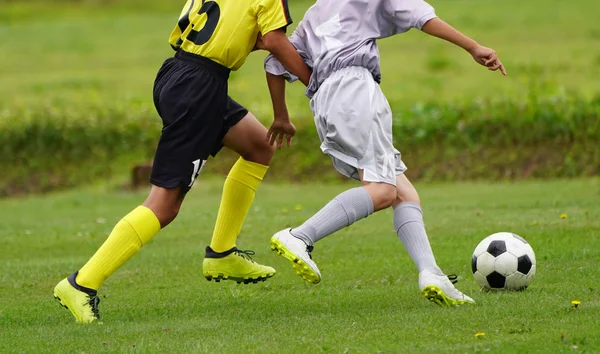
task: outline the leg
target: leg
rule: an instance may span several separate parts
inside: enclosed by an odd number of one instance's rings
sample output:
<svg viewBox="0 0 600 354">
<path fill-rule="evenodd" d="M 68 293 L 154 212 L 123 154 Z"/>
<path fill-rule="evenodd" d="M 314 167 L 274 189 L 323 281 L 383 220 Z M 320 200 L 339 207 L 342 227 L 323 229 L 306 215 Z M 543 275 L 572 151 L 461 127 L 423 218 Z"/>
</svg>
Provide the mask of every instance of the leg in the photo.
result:
<svg viewBox="0 0 600 354">
<path fill-rule="evenodd" d="M 386 183 L 362 181 L 362 186 L 345 191 L 337 196 L 299 227 L 280 231 L 271 240 L 271 248 L 290 261 L 298 274 L 307 281 L 313 283 L 320 283 L 321 275 L 311 256 L 314 243 L 332 234 L 345 227 L 349 226 L 375 212 L 390 207 L 395 199 L 395 186 Z"/>
<path fill-rule="evenodd" d="M 132 211 L 119 221 L 105 242 L 88 262 L 77 272 L 76 283 L 83 287 L 95 290 L 99 289 L 103 281 L 135 254 L 162 228 L 167 226 L 176 217 L 185 195 L 178 189 L 167 189 L 153 185 L 151 191 L 145 202 Z"/>
<path fill-rule="evenodd" d="M 393 204 L 394 208 L 394 225 L 398 236 L 402 241 L 419 272 L 419 286 L 424 296 L 436 304 L 449 306 L 475 302 L 471 298 L 463 294 L 455 288 L 448 278 L 437 265 L 425 229 L 419 196 L 415 188 L 404 174 L 398 174 L 396 181 L 397 196 Z"/>
<path fill-rule="evenodd" d="M 246 216 L 255 196 L 255 192 L 267 171 L 269 164 L 274 153 L 274 148 L 265 141 L 267 130 L 251 113 L 247 113 L 243 118 L 228 131 L 223 140 L 223 145 L 233 150 L 241 156 L 229 173 L 224 185 L 223 194 L 210 247 L 216 252 L 223 252 L 235 247 L 235 242 L 240 232 Z"/>
<path fill-rule="evenodd" d="M 362 183 L 363 188 L 365 188 L 369 194 L 373 203 L 374 211 L 375 212 L 385 209 L 393 205 L 396 199 L 396 187 L 392 184 L 381 182 L 369 182 L 364 180 L 364 171 L 360 171 L 360 176 Z"/>
<path fill-rule="evenodd" d="M 362 186 L 345 191 L 337 196 L 313 216 L 303 224 L 295 229 L 291 230 L 291 234 L 297 238 L 301 239 L 308 246 L 313 246 L 314 243 L 335 232 L 343 228 L 351 225 L 357 221 L 373 213 L 391 206 L 395 199 L 395 186 L 386 183 L 362 181 Z"/>
<path fill-rule="evenodd" d="M 406 248 L 411 258 L 414 262 L 419 272 L 426 270 L 439 275 L 444 275 L 437 265 L 425 230 L 419 196 L 415 188 L 404 174 L 397 175 L 396 183 L 397 195 L 393 203 L 394 211 L 394 225 L 396 232 Z"/>
<path fill-rule="evenodd" d="M 179 188 L 173 188 L 169 189 L 153 185 L 147 198 L 142 205 L 151 210 L 156 216 L 160 223 L 161 228 L 164 228 L 174 220 L 178 214 L 186 194 L 186 193 Z"/>
<path fill-rule="evenodd" d="M 247 259 L 247 254 L 252 251 L 239 251 L 236 246 L 236 240 L 255 196 L 255 192 L 267 171 L 271 159 L 275 150 L 266 141 L 267 130 L 255 117 L 233 101 L 231 100 L 229 114 L 235 124 L 229 128 L 222 141 L 223 145 L 237 152 L 241 157 L 231 169 L 224 184 L 223 193 L 211 243 L 207 248 L 206 255 L 203 265 L 203 274 L 209 280 L 228 279 L 246 283 L 261 281 L 273 276 L 276 272 L 273 268 L 254 263 Z M 237 123 L 235 115 L 243 113 L 241 120 Z"/>
<path fill-rule="evenodd" d="M 108 238 L 93 256 L 80 270 L 58 284 L 55 289 L 55 295 L 74 315 L 78 322 L 89 323 L 99 318 L 97 292 L 103 281 L 134 255 L 163 227 L 167 226 L 176 217 L 186 193 L 193 184 L 201 168 L 218 141 L 218 135 L 223 125 L 222 114 L 225 110 L 227 95 L 227 79 L 205 74 L 195 66 L 176 59 L 172 58 L 165 61 L 158 74 L 154 87 L 154 101 L 163 123 L 163 128 L 156 152 L 151 175 L 152 188 L 146 201 L 121 219 L 114 228 Z M 210 106 L 204 103 L 211 102 Z"/>
<path fill-rule="evenodd" d="M 266 140 L 267 130 L 251 113 L 247 113 L 239 122 L 229 129 L 223 140 L 223 145 L 231 149 L 240 155 L 244 160 L 258 164 L 268 166 L 275 152 L 275 146 L 271 146 Z"/>
<path fill-rule="evenodd" d="M 335 168 L 342 174 L 350 178 L 361 180 L 363 186 L 348 190 L 338 195 L 307 221 L 297 228 L 280 231 L 271 238 L 271 248 L 292 262 L 296 272 L 309 282 L 318 283 L 321 278 L 320 273 L 310 254 L 314 243 L 325 237 L 366 217 L 374 212 L 391 206 L 396 197 L 395 176 L 393 165 L 396 152 L 392 143 L 392 115 L 386 100 L 370 73 L 364 68 L 353 67 L 344 69 L 326 80 L 311 102 L 322 151 L 331 157 Z"/>
<path fill-rule="evenodd" d="M 116 225 L 107 239 L 85 265 L 81 269 L 59 283 L 54 290 L 54 295 L 61 304 L 72 312 L 78 322 L 85 323 L 93 322 L 99 318 L 98 307 L 99 300 L 97 292 L 103 282 L 133 256 L 155 235 L 175 218 L 183 200 L 184 194 L 178 189 L 169 189 L 153 186 L 151 191 L 146 201 L 121 219 Z"/>
</svg>

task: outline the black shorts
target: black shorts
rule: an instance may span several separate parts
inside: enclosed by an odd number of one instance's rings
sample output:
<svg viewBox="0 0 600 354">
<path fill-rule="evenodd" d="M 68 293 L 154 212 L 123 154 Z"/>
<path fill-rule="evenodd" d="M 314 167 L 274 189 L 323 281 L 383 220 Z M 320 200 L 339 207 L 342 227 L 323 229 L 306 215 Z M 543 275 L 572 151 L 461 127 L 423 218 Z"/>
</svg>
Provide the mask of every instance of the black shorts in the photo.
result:
<svg viewBox="0 0 600 354">
<path fill-rule="evenodd" d="M 166 188 L 174 188 L 181 187 L 185 193 L 190 189 L 209 155 L 215 156 L 222 147 L 222 140 L 230 128 L 237 124 L 249 111 L 228 96 L 228 85 L 229 69 L 208 59 L 181 51 L 178 51 L 174 58 L 167 59 L 158 72 L 154 85 L 154 104 L 163 122 L 163 128 L 155 156 L 150 179 L 152 184 Z"/>
</svg>

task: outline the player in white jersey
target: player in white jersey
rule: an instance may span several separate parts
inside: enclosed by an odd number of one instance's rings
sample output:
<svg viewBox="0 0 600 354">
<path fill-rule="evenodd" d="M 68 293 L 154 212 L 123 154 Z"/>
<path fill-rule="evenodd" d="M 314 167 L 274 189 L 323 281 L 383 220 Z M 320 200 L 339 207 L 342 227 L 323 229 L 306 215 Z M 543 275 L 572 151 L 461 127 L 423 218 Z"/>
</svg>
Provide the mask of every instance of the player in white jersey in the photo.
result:
<svg viewBox="0 0 600 354">
<path fill-rule="evenodd" d="M 345 191 L 337 196 L 302 225 L 276 233 L 271 239 L 271 248 L 292 262 L 298 274 L 311 283 L 320 283 L 321 273 L 310 255 L 315 242 L 377 211 L 390 207 L 394 208 L 394 227 L 419 271 L 419 286 L 422 294 L 430 300 L 441 305 L 456 305 L 475 302 L 454 287 L 450 280 L 437 265 L 425 230 L 419 196 L 416 190 L 404 174 L 406 168 L 392 142 L 392 114 L 389 105 L 378 84 L 381 78 L 376 40 L 417 28 L 428 34 L 448 41 L 468 51 L 478 63 L 494 71 L 506 72 L 494 50 L 481 46 L 437 17 L 433 8 L 423 0 L 319 0 L 308 11 L 290 39 L 307 64 L 312 68 L 312 75 L 306 93 L 309 98 L 323 152 L 331 157 L 335 168 L 344 176 L 362 181 L 362 186 Z M 270 55 L 264 62 L 276 116 L 267 138 L 281 148 L 284 139 L 289 145 L 295 129 L 288 116 L 285 101 L 285 78 L 293 82 L 296 78 Z"/>
</svg>

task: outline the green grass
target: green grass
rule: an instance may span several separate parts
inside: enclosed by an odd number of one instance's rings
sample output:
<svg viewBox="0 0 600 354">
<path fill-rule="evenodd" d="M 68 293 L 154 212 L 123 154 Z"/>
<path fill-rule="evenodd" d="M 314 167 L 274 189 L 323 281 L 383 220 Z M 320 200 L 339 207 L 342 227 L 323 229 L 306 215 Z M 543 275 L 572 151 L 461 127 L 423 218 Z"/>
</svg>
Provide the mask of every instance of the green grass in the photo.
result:
<svg viewBox="0 0 600 354">
<path fill-rule="evenodd" d="M 565 90 L 590 95 L 600 93 L 600 81 L 596 79 L 600 74 L 600 32 L 597 27 L 596 14 L 600 12 L 600 3 L 586 0 L 562 1 L 558 0 L 504 1 L 501 5 L 493 1 L 457 0 L 449 2 L 431 0 L 440 16 L 484 44 L 495 48 L 507 66 L 509 76 L 505 78 L 477 66 L 466 53 L 448 44 L 414 31 L 381 42 L 383 87 L 393 106 L 418 101 L 452 101 L 479 98 L 524 97 L 531 90 L 551 94 Z M 129 104 L 143 103 L 151 106 L 151 89 L 155 74 L 162 61 L 173 53 L 166 41 L 184 2 L 132 1 L 128 3 L 93 1 L 57 3 L 38 2 L 28 3 L 19 2 L 3 4 L 0 19 L 0 52 L 11 54 L 2 56 L 0 95 L 0 109 L 21 105 L 35 107 L 51 101 L 54 106 L 67 107 L 85 106 L 89 102 L 99 102 L 105 105 L 123 101 Z M 267 121 L 271 112 L 262 66 L 263 53 L 254 53 L 230 85 L 231 95 Z M 305 117 L 309 116 L 307 100 L 303 97 L 303 88 L 299 84 L 292 87 L 290 97 L 292 113 Z M 294 0 L 291 4 L 293 16 L 298 23 L 310 2 Z"/>
<path fill-rule="evenodd" d="M 68 312 L 60 308 L 51 297 L 54 284 L 83 264 L 104 239 L 115 222 L 144 198 L 145 192 L 127 193 L 104 186 L 23 199 L 0 200 L 1 285 L 0 290 L 0 352 L 174 352 L 367 353 L 448 352 L 543 353 L 600 352 L 600 261 L 600 179 L 504 184 L 418 184 L 423 201 L 427 226 L 433 248 L 443 269 L 463 276 L 457 287 L 476 298 L 478 305 L 449 309 L 430 304 L 418 294 L 415 269 L 393 231 L 390 210 L 376 214 L 318 243 L 314 255 L 324 275 L 321 285 L 304 284 L 287 263 L 268 250 L 268 237 L 283 227 L 297 225 L 349 185 L 279 185 L 266 183 L 262 186 L 239 240 L 239 246 L 257 251 L 256 260 L 275 266 L 279 273 L 266 283 L 246 286 L 226 283 L 209 283 L 201 277 L 202 250 L 209 240 L 220 195 L 220 181 L 201 182 L 190 194 L 178 219 L 118 272 L 101 288 L 103 324 L 76 325 Z M 529 289 L 521 293 L 481 293 L 470 275 L 470 253 L 483 237 L 496 231 L 512 231 L 526 237 L 538 255 L 538 275 Z M 570 309 L 571 300 L 583 302 L 577 310 Z M 485 332 L 485 337 L 475 338 L 477 332 Z"/>
</svg>

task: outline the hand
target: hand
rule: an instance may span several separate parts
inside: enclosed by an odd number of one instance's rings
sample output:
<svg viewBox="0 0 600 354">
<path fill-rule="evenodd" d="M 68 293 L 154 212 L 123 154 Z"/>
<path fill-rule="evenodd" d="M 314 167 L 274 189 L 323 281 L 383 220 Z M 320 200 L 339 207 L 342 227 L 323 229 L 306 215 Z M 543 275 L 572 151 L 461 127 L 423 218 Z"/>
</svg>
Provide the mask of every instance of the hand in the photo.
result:
<svg viewBox="0 0 600 354">
<path fill-rule="evenodd" d="M 492 71 L 500 70 L 503 75 L 506 76 L 506 71 L 503 65 L 497 56 L 496 52 L 492 49 L 478 45 L 474 48 L 470 52 L 476 62 L 486 67 Z"/>
<path fill-rule="evenodd" d="M 297 130 L 288 117 L 284 118 L 275 118 L 268 131 L 266 139 L 272 146 L 276 140 L 278 149 L 282 149 L 284 137 L 287 141 L 287 147 L 291 147 L 291 141 Z"/>
<path fill-rule="evenodd" d="M 266 48 L 263 41 L 261 33 L 259 31 L 255 45 L 252 50 L 252 51 L 261 50 L 266 50 Z"/>
</svg>

